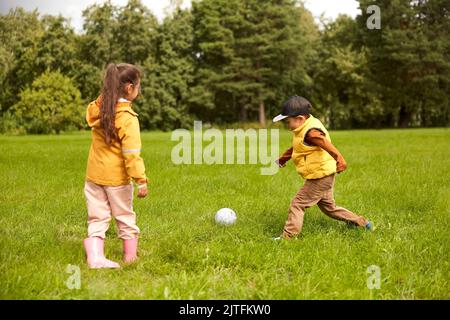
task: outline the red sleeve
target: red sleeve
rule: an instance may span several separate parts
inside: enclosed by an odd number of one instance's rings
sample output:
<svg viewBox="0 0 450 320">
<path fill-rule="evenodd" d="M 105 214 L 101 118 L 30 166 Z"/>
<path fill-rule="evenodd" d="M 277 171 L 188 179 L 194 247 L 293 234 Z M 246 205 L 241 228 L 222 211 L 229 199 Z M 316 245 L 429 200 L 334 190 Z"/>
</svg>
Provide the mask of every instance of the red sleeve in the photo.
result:
<svg viewBox="0 0 450 320">
<path fill-rule="evenodd" d="M 293 150 L 292 146 L 291 148 L 287 149 L 279 158 L 278 160 L 280 165 L 284 165 L 286 162 L 290 160 L 292 155 Z"/>
<path fill-rule="evenodd" d="M 319 129 L 313 128 L 307 132 L 307 133 L 304 140 L 307 144 L 312 146 L 316 146 L 315 142 L 314 144 L 314 139 L 320 137 L 324 137 L 325 135 L 325 133 Z"/>
</svg>

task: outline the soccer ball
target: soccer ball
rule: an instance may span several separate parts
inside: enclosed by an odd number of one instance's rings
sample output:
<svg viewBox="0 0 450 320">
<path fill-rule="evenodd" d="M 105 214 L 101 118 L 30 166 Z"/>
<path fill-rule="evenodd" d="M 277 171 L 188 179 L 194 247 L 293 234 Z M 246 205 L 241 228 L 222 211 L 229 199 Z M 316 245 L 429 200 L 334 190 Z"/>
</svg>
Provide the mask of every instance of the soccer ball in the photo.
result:
<svg viewBox="0 0 450 320">
<path fill-rule="evenodd" d="M 223 225 L 229 225 L 233 224 L 236 220 L 237 218 L 236 214 L 232 209 L 228 208 L 223 208 L 219 210 L 218 210 L 215 216 L 215 219 L 216 223 Z"/>
</svg>

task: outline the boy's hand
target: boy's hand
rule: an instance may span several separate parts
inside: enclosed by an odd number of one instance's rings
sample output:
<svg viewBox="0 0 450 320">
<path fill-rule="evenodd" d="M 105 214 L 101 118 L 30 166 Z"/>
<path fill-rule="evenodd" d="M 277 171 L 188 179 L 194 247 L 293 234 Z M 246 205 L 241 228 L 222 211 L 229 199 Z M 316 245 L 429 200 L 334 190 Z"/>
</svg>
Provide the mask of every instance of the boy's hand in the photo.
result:
<svg viewBox="0 0 450 320">
<path fill-rule="evenodd" d="M 286 166 L 287 160 L 288 162 L 291 158 L 293 152 L 293 148 L 291 147 L 282 154 L 275 162 L 280 168 L 282 168 Z"/>
<path fill-rule="evenodd" d="M 143 198 L 147 196 L 148 192 L 147 184 L 141 184 L 139 185 L 138 186 L 138 195 L 136 195 L 140 198 Z"/>
<path fill-rule="evenodd" d="M 281 158 L 280 158 L 276 160 L 275 159 L 275 163 L 280 167 L 278 168 L 282 168 L 286 166 L 286 162 L 284 160 L 283 162 Z"/>
<path fill-rule="evenodd" d="M 347 168 L 347 164 L 345 160 L 341 155 L 340 157 L 338 157 L 336 161 L 337 161 L 337 173 L 340 173 L 346 170 Z"/>
<path fill-rule="evenodd" d="M 336 172 L 341 173 L 347 169 L 347 164 L 345 160 L 339 151 L 332 143 L 325 139 L 324 135 L 320 130 L 312 129 L 308 134 L 308 143 L 320 147 L 329 153 L 336 161 Z"/>
</svg>

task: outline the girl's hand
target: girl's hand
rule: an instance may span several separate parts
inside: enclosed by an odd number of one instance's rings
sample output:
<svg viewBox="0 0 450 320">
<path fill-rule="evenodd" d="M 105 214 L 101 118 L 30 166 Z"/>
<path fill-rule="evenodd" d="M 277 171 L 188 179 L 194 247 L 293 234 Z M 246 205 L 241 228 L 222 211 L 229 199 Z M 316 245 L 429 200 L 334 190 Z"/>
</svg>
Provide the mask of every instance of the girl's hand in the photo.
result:
<svg viewBox="0 0 450 320">
<path fill-rule="evenodd" d="M 140 184 L 142 185 L 138 185 L 138 195 L 136 195 L 140 198 L 143 198 L 147 196 L 148 192 L 147 184 Z"/>
</svg>

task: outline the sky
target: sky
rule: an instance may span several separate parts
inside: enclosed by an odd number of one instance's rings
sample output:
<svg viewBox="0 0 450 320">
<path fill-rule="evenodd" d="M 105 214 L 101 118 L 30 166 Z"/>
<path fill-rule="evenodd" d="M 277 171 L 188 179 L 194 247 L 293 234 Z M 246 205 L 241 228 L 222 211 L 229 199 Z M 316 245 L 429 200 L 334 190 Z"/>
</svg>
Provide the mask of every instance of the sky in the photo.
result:
<svg viewBox="0 0 450 320">
<path fill-rule="evenodd" d="M 83 20 L 82 17 L 82 11 L 88 6 L 95 3 L 101 3 L 105 0 L 0 0 L 0 13 L 5 14 L 12 8 L 19 6 L 24 7 L 27 11 L 31 11 L 36 8 L 42 14 L 50 14 L 55 15 L 60 14 L 70 19 L 72 25 L 79 33 L 82 29 Z M 357 0 L 304 0 L 305 7 L 311 11 L 316 19 L 323 13 L 326 18 L 335 19 L 340 14 L 347 14 L 354 17 L 359 13 L 358 4 Z M 141 0 L 156 16 L 161 21 L 164 17 L 166 8 L 170 6 L 172 0 Z M 128 0 L 112 0 L 113 4 L 122 6 L 126 4 Z M 182 6 L 184 8 L 189 7 L 192 0 L 184 0 Z"/>
</svg>

